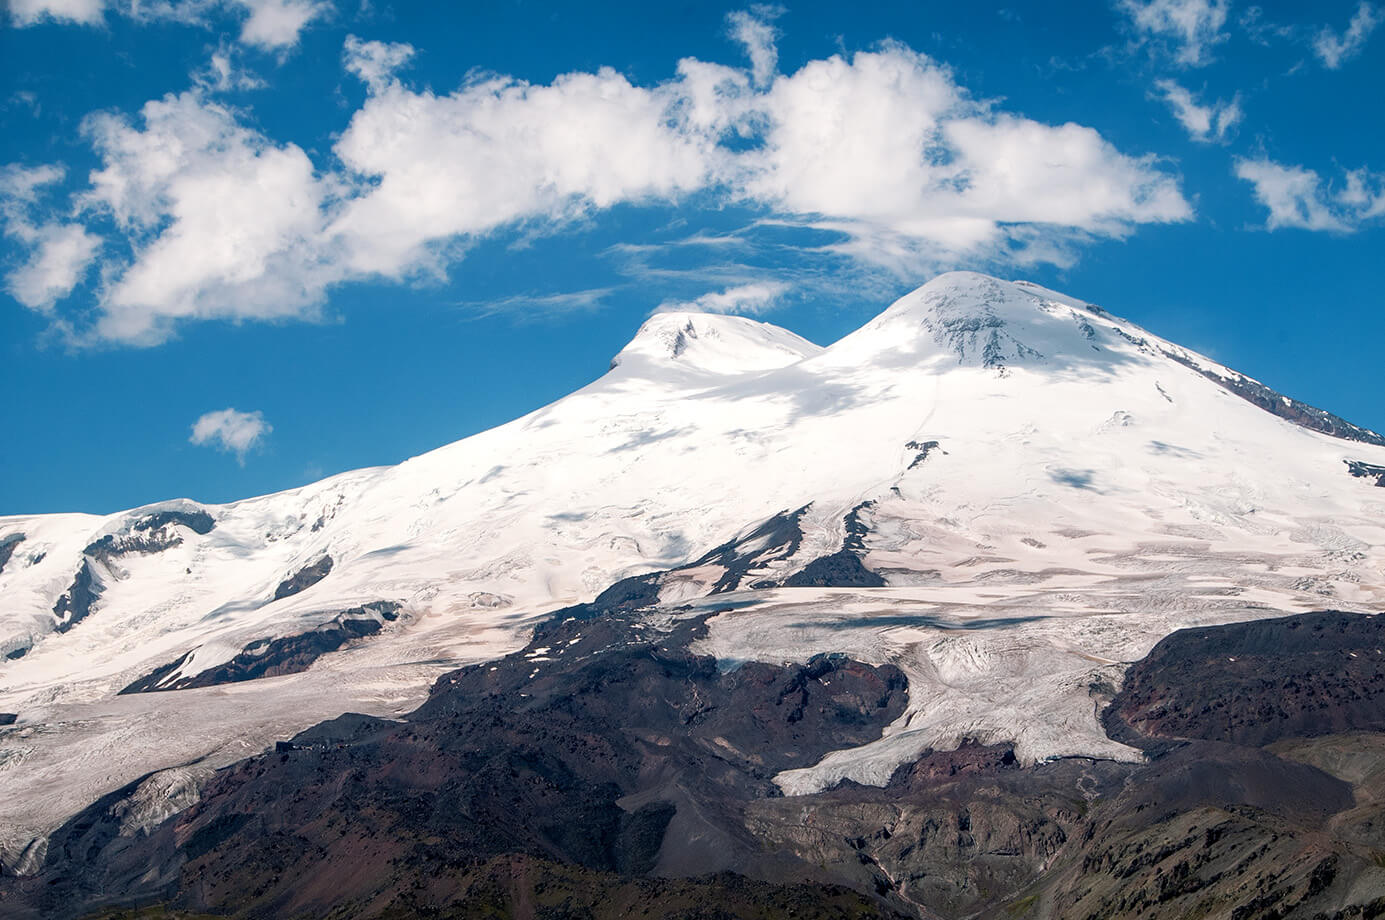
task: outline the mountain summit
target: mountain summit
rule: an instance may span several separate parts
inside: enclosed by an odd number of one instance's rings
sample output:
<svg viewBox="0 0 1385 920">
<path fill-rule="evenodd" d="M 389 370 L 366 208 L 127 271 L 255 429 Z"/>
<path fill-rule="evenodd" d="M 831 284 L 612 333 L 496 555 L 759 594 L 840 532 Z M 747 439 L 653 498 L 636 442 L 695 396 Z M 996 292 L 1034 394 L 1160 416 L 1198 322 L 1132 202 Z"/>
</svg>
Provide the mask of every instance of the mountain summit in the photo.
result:
<svg viewBox="0 0 1385 920">
<path fill-rule="evenodd" d="M 291 491 L 218 506 L 182 500 L 106 515 L 0 517 L 0 711 L 13 725 L 0 739 L 7 795 L 0 799 L 0 861 L 17 872 L 36 871 L 54 828 L 96 799 L 152 774 L 165 790 L 130 827 L 174 813 L 207 772 L 347 711 L 393 718 L 415 709 L 441 674 L 518 651 L 557 609 L 622 610 L 660 625 L 717 611 L 690 648 L 724 665 L 804 663 L 839 654 L 907 676 L 908 700 L 875 740 L 826 743 L 823 756 L 775 772 L 782 792 L 809 795 L 846 779 L 879 786 L 922 752 L 1004 742 L 1025 765 L 1070 755 L 1131 762 L 1141 754 L 1103 731 L 1093 697 L 1174 630 L 1322 608 L 1364 612 L 1385 606 L 1385 491 L 1385 439 L 1181 348 L 1093 305 L 1029 284 L 961 272 L 938 277 L 827 349 L 771 325 L 733 316 L 668 313 L 651 317 L 600 380 L 523 418 L 392 467 L 347 472 Z M 559 651 L 539 645 L 531 664 L 537 680 Z"/>
</svg>

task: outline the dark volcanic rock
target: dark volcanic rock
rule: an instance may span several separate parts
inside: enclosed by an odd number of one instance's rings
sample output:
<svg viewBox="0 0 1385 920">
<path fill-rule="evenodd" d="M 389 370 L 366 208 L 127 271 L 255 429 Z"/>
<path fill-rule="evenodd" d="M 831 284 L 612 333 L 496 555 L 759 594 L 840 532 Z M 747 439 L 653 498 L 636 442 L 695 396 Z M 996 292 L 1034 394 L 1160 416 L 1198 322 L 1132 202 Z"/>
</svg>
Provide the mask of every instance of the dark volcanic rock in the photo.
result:
<svg viewBox="0 0 1385 920">
<path fill-rule="evenodd" d="M 1375 478 L 1375 486 L 1385 487 L 1385 467 L 1365 463 L 1360 461 L 1348 460 L 1346 464 L 1351 476 L 1359 478 Z"/>
<path fill-rule="evenodd" d="M 188 689 L 301 672 L 323 655 L 337 650 L 349 642 L 379 632 L 383 622 L 396 620 L 402 604 L 380 601 L 345 610 L 329 621 L 307 632 L 287 637 L 259 640 L 248 645 L 231 660 L 198 673 L 169 682 L 168 677 L 177 672 L 191 652 L 153 671 L 122 689 L 120 694 Z"/>
<path fill-rule="evenodd" d="M 1318 735 L 1356 730 L 1385 730 L 1385 616 L 1326 612 L 1176 632 L 1158 643 L 1148 656 L 1130 669 L 1123 687 L 1103 716 L 1109 732 L 1128 743 L 1139 743 L 1139 737 L 1122 732 L 1122 725 L 1153 739 L 1195 738 L 1259 746 L 1283 737 Z"/>
<path fill-rule="evenodd" d="M 762 524 L 744 538 L 731 541 L 715 548 L 699 559 L 681 568 L 695 568 L 709 564 L 717 564 L 725 567 L 726 571 L 713 589 L 713 594 L 736 590 L 749 573 L 763 567 L 770 560 L 791 557 L 797 550 L 802 541 L 801 519 L 810 506 L 806 505 L 792 512 L 781 512 Z"/>
<path fill-rule="evenodd" d="M 874 506 L 874 502 L 866 501 L 855 506 L 844 518 L 845 536 L 842 549 L 836 553 L 817 558 L 782 582 L 785 587 L 881 587 L 887 584 L 884 578 L 868 569 L 859 557 L 866 552 L 865 539 L 869 532 L 868 526 L 862 519 L 862 514 Z M 909 446 L 918 446 L 913 441 Z M 924 453 L 931 448 L 924 447 Z M 936 442 L 928 442 L 935 447 Z"/>
<path fill-rule="evenodd" d="M 162 529 L 171 524 L 181 525 L 200 535 L 207 535 L 215 526 L 215 519 L 203 509 L 193 511 L 168 510 L 156 512 L 146 516 L 135 522 L 132 528 L 136 531 L 146 531 Z"/>
<path fill-rule="evenodd" d="M 668 920 L 903 920 L 910 915 L 891 911 L 859 893 L 836 885 L 776 885 L 725 872 L 696 879 L 632 878 L 518 854 L 512 854 L 452 870 L 400 896 L 401 907 L 387 916 L 401 920 L 424 917 L 440 920 L 487 920 L 491 918 L 536 918 L 540 920 L 622 920 L 633 916 Z M 159 906 L 138 911 L 138 920 L 203 920 L 180 910 Z M 116 909 L 94 915 L 88 920 L 132 920 L 130 911 Z M 436 908 L 438 902 L 454 906 Z"/>
<path fill-rule="evenodd" d="M 214 526 L 214 521 L 208 513 L 200 510 L 196 512 L 174 511 L 163 511 L 144 516 L 133 523 L 129 535 L 107 534 L 84 548 L 84 555 L 107 566 L 121 557 L 132 554 L 153 554 L 181 545 L 184 538 L 176 528 L 182 526 L 200 535 L 208 534 Z"/>
<path fill-rule="evenodd" d="M 134 522 L 131 533 L 125 535 L 107 534 L 87 545 L 83 551 L 83 560 L 68 590 L 58 599 L 53 608 L 56 619 L 55 630 L 60 633 L 67 631 L 91 614 L 93 606 L 103 591 L 102 577 L 111 573 L 120 578 L 119 569 L 115 564 L 120 558 L 132 554 L 154 554 L 182 544 L 183 537 L 175 527 L 183 526 L 199 534 L 208 534 L 214 525 L 213 518 L 203 510 L 194 512 L 178 511 L 163 511 L 147 515 Z M 93 569 L 93 562 L 101 567 L 102 576 Z"/>
<path fill-rule="evenodd" d="M 606 596 L 615 608 L 586 617 L 564 615 L 541 626 L 526 650 L 439 678 L 424 705 L 402 722 L 346 714 L 214 775 L 196 804 L 146 834 L 120 836 L 121 796 L 98 803 L 55 835 L 44 870 L 36 878 L 0 881 L 0 903 L 17 916 L 65 917 L 107 906 L 159 899 L 174 909 L 247 917 L 667 916 L 671 917 L 878 916 L 895 909 L 915 917 L 1181 920 L 1186 917 L 1360 920 L 1385 914 L 1385 782 L 1380 735 L 1315 736 L 1319 727 L 1367 729 L 1376 703 L 1374 652 L 1385 618 L 1326 613 L 1176 633 L 1131 669 L 1105 720 L 1151 752 L 1146 763 L 1115 763 L 1076 758 L 1022 767 L 1009 746 L 965 743 L 955 751 L 933 751 L 898 769 L 884 789 L 846 783 L 821 794 L 783 797 L 772 783 L 774 774 L 872 739 L 903 710 L 903 675 L 830 655 L 794 667 L 747 664 L 727 673 L 690 649 L 711 614 L 671 622 L 641 618 L 644 589 L 634 583 Z M 1283 679 L 1316 681 L 1296 704 Z"/>
<path fill-rule="evenodd" d="M 331 555 L 324 555 L 286 578 L 276 588 L 273 599 L 278 600 L 297 594 L 323 580 L 331 572 L 333 561 Z"/>
<path fill-rule="evenodd" d="M 1385 436 L 1353 424 L 1326 411 L 1283 395 L 1257 381 L 1234 372 L 1224 376 L 1200 366 L 1180 351 L 1161 349 L 1164 355 L 1196 372 L 1234 394 L 1272 414 L 1305 428 L 1339 438 L 1385 447 Z"/>
<path fill-rule="evenodd" d="M 54 627 L 56 632 L 63 633 L 69 630 L 88 616 L 91 612 L 93 605 L 104 589 L 95 576 L 89 559 L 83 559 L 72 583 L 64 594 L 55 602 L 53 613 L 57 621 Z"/>
<path fill-rule="evenodd" d="M 941 451 L 940 444 L 937 440 L 930 440 L 925 442 L 913 441 L 906 442 L 906 449 L 916 450 L 916 456 L 910 463 L 908 469 L 914 469 L 925 461 L 934 450 Z"/>
<path fill-rule="evenodd" d="M 4 568 L 11 558 L 14 551 L 27 537 L 22 533 L 6 535 L 0 542 L 0 572 L 3 572 Z"/>
<path fill-rule="evenodd" d="M 854 552 L 844 549 L 833 554 L 815 559 L 802 569 L 785 580 L 783 584 L 787 587 L 883 587 L 887 583 L 882 577 L 868 569 Z"/>
<path fill-rule="evenodd" d="M 904 709 L 905 677 L 892 667 L 873 668 L 839 656 L 822 656 L 797 667 L 749 663 L 728 673 L 688 648 L 705 630 L 706 615 L 657 630 L 630 616 L 613 614 L 595 619 L 566 618 L 543 627 L 526 651 L 451 673 L 437 681 L 427 702 L 402 724 L 357 717 L 335 720 L 218 774 L 203 788 L 200 802 L 147 837 L 92 840 L 82 857 L 64 850 L 31 885 L 39 908 L 60 916 L 111 898 L 167 896 L 185 907 L 260 916 L 320 915 L 337 908 L 346 916 L 387 916 L 387 909 L 410 912 L 421 889 L 430 908 L 454 903 L 460 880 L 480 862 L 512 854 L 564 863 L 604 877 L 652 870 L 666 851 L 684 852 L 715 841 L 707 871 L 735 868 L 761 848 L 737 818 L 744 800 L 778 794 L 770 778 L 783 769 L 810 765 L 830 750 L 872 741 Z M 182 865 L 176 889 L 153 891 L 140 880 L 143 866 Z"/>
<path fill-rule="evenodd" d="M 0 712 L 0 726 L 5 726 L 14 724 L 17 720 L 18 717 L 16 713 L 8 713 Z"/>
<path fill-rule="evenodd" d="M 870 529 L 862 519 L 862 514 L 874 507 L 875 501 L 865 501 L 854 507 L 844 518 L 844 523 L 846 536 L 843 545 L 843 549 L 860 554 L 867 552 L 864 540 Z"/>
<path fill-rule="evenodd" d="M 696 560 L 673 569 L 643 574 L 622 579 L 606 589 L 590 603 L 575 605 L 557 612 L 555 618 L 594 618 L 613 612 L 625 614 L 657 605 L 661 587 L 668 577 L 682 571 L 713 565 L 721 566 L 725 570 L 710 593 L 717 594 L 739 589 L 747 577 L 772 561 L 792 556 L 801 544 L 802 534 L 799 522 L 810 506 L 805 506 L 793 512 L 781 512 L 762 523 L 747 535 L 719 545 Z M 772 586 L 773 582 L 759 582 L 750 587 Z"/>
</svg>

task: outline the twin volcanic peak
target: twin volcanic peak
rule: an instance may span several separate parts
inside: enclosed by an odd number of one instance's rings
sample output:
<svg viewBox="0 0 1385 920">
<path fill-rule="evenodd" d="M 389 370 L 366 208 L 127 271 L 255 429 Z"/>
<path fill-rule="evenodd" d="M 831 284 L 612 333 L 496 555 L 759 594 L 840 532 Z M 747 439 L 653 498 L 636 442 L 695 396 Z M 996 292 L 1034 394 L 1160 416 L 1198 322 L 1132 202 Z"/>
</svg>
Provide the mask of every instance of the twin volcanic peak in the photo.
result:
<svg viewBox="0 0 1385 920">
<path fill-rule="evenodd" d="M 16 718 L 0 730 L 0 863 L 30 872 L 42 863 L 48 833 L 91 802 L 153 772 L 218 768 L 348 710 L 393 719 L 416 708 L 443 673 L 523 649 L 538 623 L 604 596 L 655 631 L 688 616 L 709 617 L 694 650 L 727 666 L 752 660 L 777 667 L 836 653 L 907 676 L 909 702 L 875 742 L 852 741 L 773 777 L 785 793 L 812 793 L 846 780 L 879 785 L 922 751 L 1007 743 L 1022 764 L 1076 755 L 1129 761 L 1140 753 L 1104 734 L 1096 710 L 1129 664 L 1175 630 L 1316 609 L 1370 612 L 1385 604 L 1385 491 L 1352 470 L 1385 468 L 1380 437 L 1297 402 L 1092 305 L 1033 285 L 956 272 L 932 281 L 826 349 L 782 329 L 739 317 L 668 312 L 651 318 L 598 381 L 530 415 L 394 466 L 353 471 L 285 492 L 223 505 L 171 502 L 115 514 L 0 517 L 0 711 Z M 552 655 L 533 656 L 538 680 Z"/>
</svg>

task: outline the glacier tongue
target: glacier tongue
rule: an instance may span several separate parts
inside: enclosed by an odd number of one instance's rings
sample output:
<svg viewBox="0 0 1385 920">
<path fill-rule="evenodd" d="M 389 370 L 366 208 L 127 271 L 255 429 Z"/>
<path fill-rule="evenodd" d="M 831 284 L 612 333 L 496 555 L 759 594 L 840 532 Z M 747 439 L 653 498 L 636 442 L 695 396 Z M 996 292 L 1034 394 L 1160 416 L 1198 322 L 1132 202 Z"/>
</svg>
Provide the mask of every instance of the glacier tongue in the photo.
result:
<svg viewBox="0 0 1385 920">
<path fill-rule="evenodd" d="M 0 712 L 19 716 L 0 736 L 0 850 L 10 863 L 37 837 L 99 796 L 152 771 L 191 764 L 215 768 L 345 710 L 390 716 L 412 709 L 441 672 L 521 648 L 533 623 L 554 609 L 589 600 L 624 577 L 667 571 L 658 590 L 671 610 L 733 585 L 713 600 L 746 603 L 714 619 L 706 648 L 723 658 L 801 659 L 826 650 L 899 665 L 911 678 L 909 709 L 883 740 L 782 781 L 788 790 L 812 789 L 846 776 L 873 783 L 923 748 L 954 746 L 964 737 L 1015 741 L 1023 758 L 1129 755 L 1103 735 L 1094 715 L 1103 691 L 1130 662 L 1173 629 L 1328 606 L 1365 612 L 1385 605 L 1385 494 L 1347 464 L 1385 467 L 1385 447 L 1327 436 L 1272 414 L 1213 379 L 1233 373 L 1089 304 L 1030 285 L 953 272 L 904 297 L 862 328 L 824 350 L 780 328 L 737 317 L 674 313 L 652 316 L 600 380 L 528 416 L 392 467 L 352 471 L 298 489 L 221 506 L 174 503 L 107 516 L 61 515 L 0 518 L 0 543 L 14 547 L 0 574 L 0 651 L 23 655 L 0 661 Z M 399 619 L 299 671 L 222 686 L 116 696 L 118 690 L 171 663 L 189 680 L 277 639 L 309 633 L 351 608 L 399 603 Z M 125 540 L 85 618 L 59 633 L 54 608 L 106 536 Z M 770 546 L 753 546 L 764 523 L 791 512 L 797 533 Z M 321 579 L 276 599 L 280 584 L 327 556 L 333 563 Z M 820 559 L 814 573 L 848 572 L 867 587 L 833 588 L 817 575 L 788 582 Z M 185 519 L 159 519 L 159 549 L 138 522 L 175 511 Z"/>
</svg>

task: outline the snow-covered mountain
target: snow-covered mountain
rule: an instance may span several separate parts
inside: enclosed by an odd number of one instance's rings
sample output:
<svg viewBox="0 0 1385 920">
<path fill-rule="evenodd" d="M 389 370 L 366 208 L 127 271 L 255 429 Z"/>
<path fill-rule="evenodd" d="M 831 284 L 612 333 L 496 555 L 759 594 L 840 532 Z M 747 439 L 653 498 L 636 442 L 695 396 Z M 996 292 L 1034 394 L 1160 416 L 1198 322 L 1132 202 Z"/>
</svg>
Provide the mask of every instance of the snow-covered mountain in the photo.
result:
<svg viewBox="0 0 1385 920">
<path fill-rule="evenodd" d="M 662 618 L 724 606 L 699 647 L 725 661 L 803 661 L 824 651 L 900 668 L 909 678 L 909 705 L 880 740 L 777 777 L 786 793 L 817 791 L 845 777 L 876 785 L 923 750 L 1008 740 L 1024 762 L 1074 754 L 1131 760 L 1139 754 L 1105 736 L 1096 710 L 1130 663 L 1175 629 L 1327 607 L 1357 612 L 1385 606 L 1385 438 L 1293 400 L 1090 304 L 1026 283 L 955 272 L 930 282 L 826 349 L 779 328 L 737 317 L 667 312 L 649 319 L 600 380 L 526 417 L 397 465 L 346 473 L 291 491 L 219 506 L 178 499 L 105 517 L 73 514 L 0 518 L 0 715 L 0 781 L 0 858 L 20 870 L 38 865 L 51 828 L 100 796 L 159 770 L 129 821 L 152 824 L 195 797 L 199 776 L 346 710 L 391 717 L 414 708 L 442 672 L 523 648 L 536 621 L 611 590 Z"/>
</svg>

